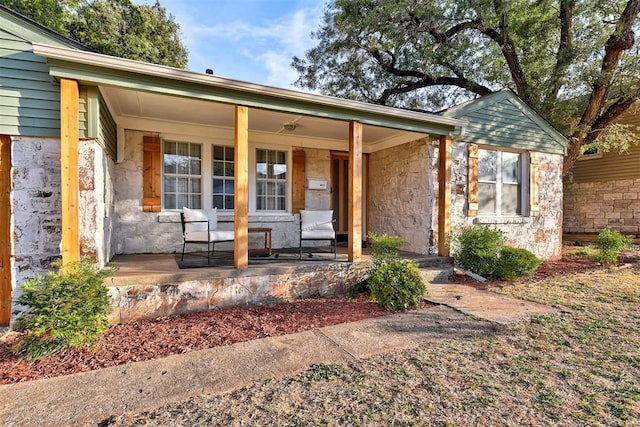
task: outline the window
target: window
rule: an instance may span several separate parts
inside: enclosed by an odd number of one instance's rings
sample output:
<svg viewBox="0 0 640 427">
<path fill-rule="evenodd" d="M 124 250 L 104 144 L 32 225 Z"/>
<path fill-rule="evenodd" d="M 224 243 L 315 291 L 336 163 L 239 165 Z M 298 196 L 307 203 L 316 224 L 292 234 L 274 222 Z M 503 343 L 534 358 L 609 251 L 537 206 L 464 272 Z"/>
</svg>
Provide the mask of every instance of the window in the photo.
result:
<svg viewBox="0 0 640 427">
<path fill-rule="evenodd" d="M 522 163 L 521 154 L 509 152 L 479 149 L 478 154 L 478 208 L 480 214 L 489 215 L 520 215 L 522 211 Z"/>
<path fill-rule="evenodd" d="M 602 151 L 596 146 L 592 146 L 588 148 L 587 148 L 578 159 L 581 160 L 593 159 L 602 157 Z"/>
<path fill-rule="evenodd" d="M 287 152 L 262 149 L 256 149 L 256 211 L 285 211 L 287 206 L 286 194 L 287 184 Z"/>
<path fill-rule="evenodd" d="M 182 207 L 195 208 L 202 208 L 201 185 L 201 181 L 202 149 L 200 145 L 196 144 L 181 142 L 165 141 L 164 145 L 163 160 L 163 169 L 164 173 L 163 188 L 163 207 L 166 209 L 181 209 Z"/>
<path fill-rule="evenodd" d="M 212 170 L 213 180 L 213 187 L 212 208 L 234 210 L 234 147 L 213 146 L 213 166 Z"/>
</svg>

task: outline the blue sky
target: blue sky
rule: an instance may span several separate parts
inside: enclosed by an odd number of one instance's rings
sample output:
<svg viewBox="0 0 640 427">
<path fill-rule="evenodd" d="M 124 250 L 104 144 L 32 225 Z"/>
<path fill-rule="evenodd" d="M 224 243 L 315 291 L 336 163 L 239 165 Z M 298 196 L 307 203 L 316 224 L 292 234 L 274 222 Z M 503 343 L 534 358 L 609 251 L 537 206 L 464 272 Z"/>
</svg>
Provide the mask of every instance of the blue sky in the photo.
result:
<svg viewBox="0 0 640 427">
<path fill-rule="evenodd" d="M 187 68 L 193 71 L 203 72 L 208 68 L 212 69 L 215 75 L 241 80 L 287 88 L 293 88 L 293 83 L 297 78 L 297 73 L 290 67 L 291 59 L 294 55 L 303 56 L 305 51 L 315 44 L 310 32 L 318 30 L 326 0 L 161 0 L 161 3 L 180 25 L 183 37 L 183 42 L 189 51 L 189 62 Z M 137 0 L 152 4 L 154 0 Z"/>
</svg>

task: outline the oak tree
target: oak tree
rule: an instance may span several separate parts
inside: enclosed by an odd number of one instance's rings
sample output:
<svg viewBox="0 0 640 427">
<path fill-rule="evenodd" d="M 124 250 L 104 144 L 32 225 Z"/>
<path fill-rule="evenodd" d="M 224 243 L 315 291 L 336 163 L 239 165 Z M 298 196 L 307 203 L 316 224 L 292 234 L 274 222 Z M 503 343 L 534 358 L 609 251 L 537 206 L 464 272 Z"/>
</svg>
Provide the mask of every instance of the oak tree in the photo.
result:
<svg viewBox="0 0 640 427">
<path fill-rule="evenodd" d="M 298 85 L 328 94 L 380 104 L 436 111 L 477 96 L 486 95 L 508 86 L 570 138 L 563 174 L 568 173 L 581 152 L 598 144 L 605 150 L 622 149 L 640 140 L 633 127 L 616 124 L 616 119 L 638 103 L 640 96 L 640 57 L 636 38 L 640 0 L 334 0 L 327 6 L 322 27 L 314 34 L 318 43 L 303 58 L 295 57 L 293 63 L 299 74 Z"/>
</svg>

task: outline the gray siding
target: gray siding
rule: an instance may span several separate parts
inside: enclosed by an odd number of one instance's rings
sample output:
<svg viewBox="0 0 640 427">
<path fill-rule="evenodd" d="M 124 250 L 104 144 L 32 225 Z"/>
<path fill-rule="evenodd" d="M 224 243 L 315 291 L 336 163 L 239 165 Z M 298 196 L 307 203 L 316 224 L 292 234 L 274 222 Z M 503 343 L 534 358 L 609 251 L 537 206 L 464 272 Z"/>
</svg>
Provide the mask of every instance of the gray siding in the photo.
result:
<svg viewBox="0 0 640 427">
<path fill-rule="evenodd" d="M 58 84 L 53 84 L 45 58 L 38 57 L 32 53 L 31 44 L 17 36 L 4 30 L 0 30 L 0 134 L 46 137 L 60 137 L 60 114 L 59 109 L 60 97 Z"/>
</svg>

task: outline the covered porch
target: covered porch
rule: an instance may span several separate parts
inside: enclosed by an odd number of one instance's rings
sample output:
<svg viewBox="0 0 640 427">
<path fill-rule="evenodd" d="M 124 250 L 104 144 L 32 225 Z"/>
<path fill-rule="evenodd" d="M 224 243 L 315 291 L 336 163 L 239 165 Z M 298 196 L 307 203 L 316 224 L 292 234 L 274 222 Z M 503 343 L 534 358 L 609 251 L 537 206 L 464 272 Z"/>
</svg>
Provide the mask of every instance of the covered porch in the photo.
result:
<svg viewBox="0 0 640 427">
<path fill-rule="evenodd" d="M 39 254 L 43 266 L 61 254 L 63 265 L 88 255 L 103 265 L 116 260 L 122 269 L 108 284 L 117 307 L 114 321 L 259 301 L 251 295 L 303 296 L 317 293 L 324 285 L 306 285 L 324 274 L 343 287 L 353 284 L 363 269 L 363 242 L 368 231 L 397 234 L 415 240 L 409 250 L 425 255 L 449 255 L 452 144 L 465 127 L 466 121 L 313 94 L 241 82 L 225 78 L 33 42 L 33 53 L 46 60 L 50 76 L 60 85 L 60 141 L 45 141 L 51 157 L 59 156 L 59 229 L 60 245 L 52 243 L 50 253 Z M 275 249 L 297 247 L 301 209 L 333 210 L 347 244 L 336 263 L 292 260 L 290 265 L 274 258 L 262 266 L 250 259 L 250 228 L 272 228 Z M 224 248 L 232 263 L 190 271 L 174 269 L 175 253 L 181 249 L 180 212 L 181 208 L 217 208 L 220 226 L 234 232 L 234 240 Z M 42 141 L 26 139 L 18 146 L 24 159 L 41 148 Z M 305 286 L 284 285 L 280 278 L 292 273 Z M 410 216 L 396 211 L 394 207 L 411 205 L 419 198 Z M 399 156 L 378 155 L 409 146 L 413 147 Z M 24 281 L 18 265 L 15 282 Z M 415 189 L 413 176 L 418 176 L 421 187 Z M 186 294 L 199 296 L 195 298 L 172 297 Z M 217 181 L 223 182 L 224 191 L 218 191 Z M 123 302 L 122 295 L 140 309 Z M 135 264 L 128 264 L 127 257 L 135 257 Z"/>
</svg>

